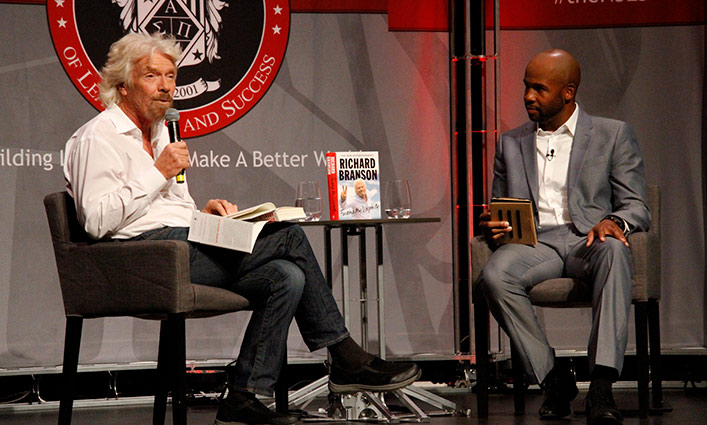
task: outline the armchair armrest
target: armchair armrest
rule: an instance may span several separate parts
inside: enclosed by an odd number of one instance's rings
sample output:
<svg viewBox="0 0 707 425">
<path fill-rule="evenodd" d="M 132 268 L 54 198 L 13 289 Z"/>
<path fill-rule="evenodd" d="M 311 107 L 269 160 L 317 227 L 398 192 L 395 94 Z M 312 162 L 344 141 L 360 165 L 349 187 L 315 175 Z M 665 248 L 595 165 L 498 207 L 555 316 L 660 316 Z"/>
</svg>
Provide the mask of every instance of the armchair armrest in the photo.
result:
<svg viewBox="0 0 707 425">
<path fill-rule="evenodd" d="M 634 301 L 645 301 L 649 299 L 660 299 L 661 293 L 661 269 L 660 238 L 657 233 L 649 231 L 650 232 L 637 232 L 630 235 L 628 239 L 631 253 L 633 270 L 633 282 L 632 297 Z"/>
<path fill-rule="evenodd" d="M 186 291 L 190 291 L 189 260 L 189 248 L 187 243 L 182 241 L 159 241 L 100 242 L 92 244 L 70 243 L 59 242 L 55 250 L 65 308 L 67 315 L 76 314 L 86 317 L 97 316 L 117 316 L 141 314 L 163 314 L 190 311 L 192 305 L 184 305 L 186 300 L 193 299 Z"/>
</svg>

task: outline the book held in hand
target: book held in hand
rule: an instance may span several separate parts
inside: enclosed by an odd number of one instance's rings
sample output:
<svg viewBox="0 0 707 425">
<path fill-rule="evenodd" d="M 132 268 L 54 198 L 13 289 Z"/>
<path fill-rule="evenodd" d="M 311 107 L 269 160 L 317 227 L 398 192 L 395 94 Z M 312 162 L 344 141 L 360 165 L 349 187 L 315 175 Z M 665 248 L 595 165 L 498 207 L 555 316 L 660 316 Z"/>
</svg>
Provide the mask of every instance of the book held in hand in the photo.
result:
<svg viewBox="0 0 707 425">
<path fill-rule="evenodd" d="M 381 218 L 380 184 L 378 160 L 378 152 L 370 151 L 366 152 L 327 152 L 327 174 L 330 220 L 377 219 Z"/>
<path fill-rule="evenodd" d="M 266 224 L 273 221 L 287 221 L 303 219 L 305 215 L 302 207 L 277 207 L 269 202 L 248 208 L 226 216 L 222 216 L 194 211 L 192 215 L 188 237 L 189 241 L 251 253 L 258 236 Z"/>
<path fill-rule="evenodd" d="M 507 221 L 513 230 L 506 234 L 495 242 L 502 244 L 511 243 L 533 245 L 537 244 L 537 236 L 532 202 L 528 199 L 510 198 L 492 198 L 489 208 L 491 215 L 491 220 L 496 221 Z"/>
</svg>

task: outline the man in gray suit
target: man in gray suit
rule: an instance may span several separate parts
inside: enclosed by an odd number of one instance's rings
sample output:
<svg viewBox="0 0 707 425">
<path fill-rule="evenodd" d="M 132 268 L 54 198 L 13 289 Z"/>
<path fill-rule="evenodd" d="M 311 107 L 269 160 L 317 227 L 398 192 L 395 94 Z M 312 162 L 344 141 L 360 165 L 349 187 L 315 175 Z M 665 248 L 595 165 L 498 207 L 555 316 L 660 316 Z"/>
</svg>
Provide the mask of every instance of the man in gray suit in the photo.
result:
<svg viewBox="0 0 707 425">
<path fill-rule="evenodd" d="M 539 413 L 542 418 L 563 417 L 571 414 L 570 403 L 578 393 L 574 377 L 567 365 L 555 360 L 555 354 L 539 324 L 528 296 L 529 289 L 543 280 L 560 277 L 581 278 L 593 284 L 593 321 L 588 346 L 591 371 L 591 382 L 586 403 L 589 424 L 622 424 L 622 418 L 614 402 L 611 386 L 618 378 L 623 364 L 631 299 L 631 260 L 626 236 L 633 230 L 647 230 L 651 216 L 646 203 L 646 186 L 641 155 L 631 127 L 624 122 L 587 115 L 574 101 L 581 78 L 579 63 L 568 53 L 561 50 L 549 50 L 534 57 L 526 67 L 524 102 L 531 121 L 502 135 L 497 145 L 494 168 L 493 197 L 529 198 L 534 204 L 539 243 L 534 246 L 509 244 L 498 247 L 482 272 L 477 288 L 485 297 L 492 313 L 520 354 L 528 377 L 540 383 L 546 396 Z M 486 211 L 480 218 L 480 224 L 490 244 L 511 230 L 508 222 L 494 221 Z"/>
</svg>

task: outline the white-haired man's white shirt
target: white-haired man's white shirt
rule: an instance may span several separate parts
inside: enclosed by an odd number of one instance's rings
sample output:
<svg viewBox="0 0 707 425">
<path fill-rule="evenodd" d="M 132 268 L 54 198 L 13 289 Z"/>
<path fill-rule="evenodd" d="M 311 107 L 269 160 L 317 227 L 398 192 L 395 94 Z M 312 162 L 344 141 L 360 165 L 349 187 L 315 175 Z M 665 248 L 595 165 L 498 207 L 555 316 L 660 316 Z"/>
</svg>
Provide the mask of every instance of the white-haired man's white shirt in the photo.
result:
<svg viewBox="0 0 707 425">
<path fill-rule="evenodd" d="M 197 208 L 189 193 L 187 183 L 177 184 L 175 178 L 166 179 L 153 164 L 170 140 L 163 121 L 156 123 L 151 132 L 154 159 L 143 148 L 142 133 L 118 106 L 114 105 L 99 114 L 76 131 L 66 143 L 65 154 L 64 174 L 68 191 L 75 200 L 79 221 L 90 236 L 97 239 L 107 237 L 118 239 L 127 239 L 147 231 L 167 226 L 174 227 L 189 227 L 192 212 Z"/>
</svg>

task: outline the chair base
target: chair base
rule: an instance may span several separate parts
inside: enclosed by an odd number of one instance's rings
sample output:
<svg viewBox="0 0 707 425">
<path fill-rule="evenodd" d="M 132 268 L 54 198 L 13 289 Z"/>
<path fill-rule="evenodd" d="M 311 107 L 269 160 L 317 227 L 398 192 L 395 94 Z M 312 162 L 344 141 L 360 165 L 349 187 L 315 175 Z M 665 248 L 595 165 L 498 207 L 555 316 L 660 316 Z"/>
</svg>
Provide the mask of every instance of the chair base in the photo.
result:
<svg viewBox="0 0 707 425">
<path fill-rule="evenodd" d="M 296 391 L 289 395 L 289 404 L 294 408 L 305 410 L 315 398 L 328 394 L 328 404 L 325 415 L 313 413 L 308 413 L 308 417 L 302 421 L 329 422 L 354 421 L 371 421 L 395 423 L 403 421 L 408 422 L 429 422 L 429 416 L 412 400 L 415 399 L 433 407 L 440 409 L 441 414 L 454 414 L 459 410 L 456 403 L 434 394 L 424 389 L 411 386 L 396 390 L 382 393 L 365 391 L 348 394 L 335 394 L 330 392 L 328 388 L 328 375 Z M 401 415 L 391 412 L 385 401 L 386 395 L 392 395 L 409 410 L 410 414 Z"/>
</svg>

